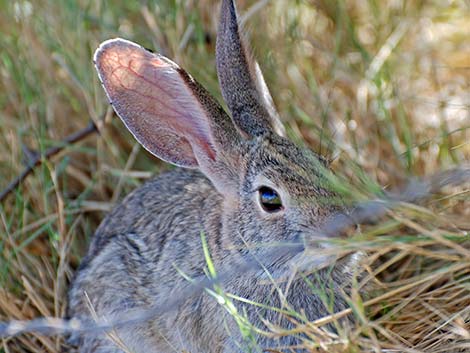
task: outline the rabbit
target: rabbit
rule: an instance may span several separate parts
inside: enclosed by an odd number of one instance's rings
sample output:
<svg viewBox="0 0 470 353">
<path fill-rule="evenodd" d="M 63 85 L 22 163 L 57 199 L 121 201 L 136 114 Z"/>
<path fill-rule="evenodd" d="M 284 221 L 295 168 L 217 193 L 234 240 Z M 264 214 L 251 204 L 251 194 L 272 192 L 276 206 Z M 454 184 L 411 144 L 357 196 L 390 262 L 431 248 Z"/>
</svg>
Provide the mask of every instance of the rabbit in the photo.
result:
<svg viewBox="0 0 470 353">
<path fill-rule="evenodd" d="M 215 269 L 235 263 L 240 259 L 257 258 L 263 269 L 232 274 L 222 284 L 225 292 L 276 308 L 291 308 L 311 321 L 349 307 L 343 294 L 349 290 L 353 261 L 350 256 L 328 267 L 328 256 L 315 256 L 316 248 L 306 245 L 303 253 L 312 260 L 312 273 L 284 277 L 290 260 L 263 258 L 263 249 L 249 244 L 297 243 L 316 236 L 322 225 L 335 214 L 344 212 L 345 207 L 322 170 L 329 170 L 327 161 L 309 149 L 297 146 L 289 140 L 257 63 L 252 58 L 240 32 L 235 6 L 232 0 L 222 0 L 216 44 L 216 63 L 221 92 L 231 117 L 201 85 L 175 63 L 132 42 L 119 38 L 103 42 L 95 52 L 94 61 L 101 83 L 114 110 L 140 144 L 153 155 L 178 167 L 151 180 L 127 196 L 104 220 L 96 231 L 88 251 L 79 268 L 69 291 L 68 317 L 86 320 L 98 317 L 112 318 L 137 308 L 150 308 L 184 291 L 190 284 L 188 278 L 206 278 L 207 260 L 203 252 L 203 234 Z M 277 337 L 255 333 L 250 336 L 242 333 L 230 313 L 205 291 L 185 300 L 159 317 L 115 329 L 119 344 L 100 333 L 76 333 L 69 340 L 81 353 L 154 352 L 191 352 L 222 353 L 277 349 L 300 344 L 303 338 L 298 335 Z M 266 321 L 285 328 L 293 328 L 293 322 L 277 311 L 234 300 L 233 305 L 257 328 L 267 330 Z M 318 286 L 333 297 L 329 305 L 315 290 Z M 299 346 L 289 351 L 303 351 Z"/>
</svg>

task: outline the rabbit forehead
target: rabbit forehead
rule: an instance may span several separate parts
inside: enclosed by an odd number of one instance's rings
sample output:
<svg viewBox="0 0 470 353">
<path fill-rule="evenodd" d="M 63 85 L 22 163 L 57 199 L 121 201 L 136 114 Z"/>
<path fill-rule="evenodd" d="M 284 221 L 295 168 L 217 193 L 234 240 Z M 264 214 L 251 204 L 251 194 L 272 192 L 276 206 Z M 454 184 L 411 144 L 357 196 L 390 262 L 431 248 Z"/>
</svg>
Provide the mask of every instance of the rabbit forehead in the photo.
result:
<svg viewBox="0 0 470 353">
<path fill-rule="evenodd" d="M 298 194 L 305 197 L 322 195 L 327 196 L 333 193 L 328 190 L 328 182 L 326 176 L 329 170 L 324 159 L 308 149 L 299 147 L 287 139 L 273 134 L 262 138 L 256 149 L 252 151 L 249 161 L 251 165 L 249 166 L 247 179 L 250 188 L 256 187 L 262 185 L 278 188 L 292 196 Z"/>
</svg>

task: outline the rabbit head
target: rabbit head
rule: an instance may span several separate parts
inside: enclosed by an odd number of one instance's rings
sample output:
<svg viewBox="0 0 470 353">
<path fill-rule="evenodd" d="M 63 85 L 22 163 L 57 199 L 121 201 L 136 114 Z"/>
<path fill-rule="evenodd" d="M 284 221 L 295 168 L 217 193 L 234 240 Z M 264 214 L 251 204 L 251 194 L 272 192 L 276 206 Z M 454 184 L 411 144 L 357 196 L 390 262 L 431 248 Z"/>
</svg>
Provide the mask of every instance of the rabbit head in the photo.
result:
<svg viewBox="0 0 470 353">
<path fill-rule="evenodd" d="M 223 0 L 216 46 L 216 60 L 218 76 L 223 97 L 231 114 L 231 118 L 201 85 L 175 63 L 159 54 L 155 54 L 134 43 L 121 39 L 115 39 L 104 42 L 96 52 L 94 60 L 100 78 L 107 95 L 116 112 L 137 140 L 151 153 L 168 162 L 184 168 L 197 168 L 208 178 L 223 197 L 223 206 L 221 220 L 225 236 L 222 241 L 232 244 L 261 243 L 288 241 L 297 241 L 305 237 L 311 238 L 327 218 L 341 207 L 327 177 L 327 162 L 308 149 L 299 147 L 285 137 L 285 129 L 277 113 L 258 64 L 253 60 L 242 38 L 237 21 L 236 11 L 232 0 Z"/>
</svg>

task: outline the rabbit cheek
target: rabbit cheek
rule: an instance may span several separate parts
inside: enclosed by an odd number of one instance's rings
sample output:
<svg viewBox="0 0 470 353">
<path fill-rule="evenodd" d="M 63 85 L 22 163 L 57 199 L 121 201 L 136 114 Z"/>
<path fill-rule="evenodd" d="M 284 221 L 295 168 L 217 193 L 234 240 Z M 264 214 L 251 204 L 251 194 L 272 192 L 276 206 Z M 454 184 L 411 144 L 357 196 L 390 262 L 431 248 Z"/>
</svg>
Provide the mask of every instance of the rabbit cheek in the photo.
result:
<svg viewBox="0 0 470 353">
<path fill-rule="evenodd" d="M 268 244 L 274 242 L 282 242 L 288 237 L 287 224 L 284 211 L 282 211 L 271 213 L 263 210 L 259 202 L 255 205 L 251 202 L 245 206 L 244 224 L 245 236 L 250 242 L 256 243 L 259 245 Z"/>
</svg>

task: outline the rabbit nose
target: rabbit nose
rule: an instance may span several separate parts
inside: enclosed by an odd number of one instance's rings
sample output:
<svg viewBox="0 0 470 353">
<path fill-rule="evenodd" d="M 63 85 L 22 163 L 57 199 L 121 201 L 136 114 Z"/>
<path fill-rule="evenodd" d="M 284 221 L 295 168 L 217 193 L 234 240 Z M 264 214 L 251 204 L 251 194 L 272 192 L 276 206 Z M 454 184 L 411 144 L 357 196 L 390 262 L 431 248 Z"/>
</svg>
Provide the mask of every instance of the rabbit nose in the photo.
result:
<svg viewBox="0 0 470 353">
<path fill-rule="evenodd" d="M 349 210 L 343 210 L 337 213 L 336 213 L 325 222 L 318 233 L 321 233 L 324 238 L 347 238 L 349 234 L 350 234 L 356 230 L 358 225 L 357 224 L 353 217 L 351 217 Z"/>
<path fill-rule="evenodd" d="M 310 250 L 315 249 L 320 250 L 331 249 L 335 247 L 334 241 L 348 238 L 350 235 L 356 231 L 358 226 L 353 218 L 352 219 L 346 211 L 342 211 L 333 215 L 320 225 L 316 226 L 310 226 L 307 230 L 304 226 L 304 233 L 301 240 L 303 243 L 305 248 Z"/>
</svg>

